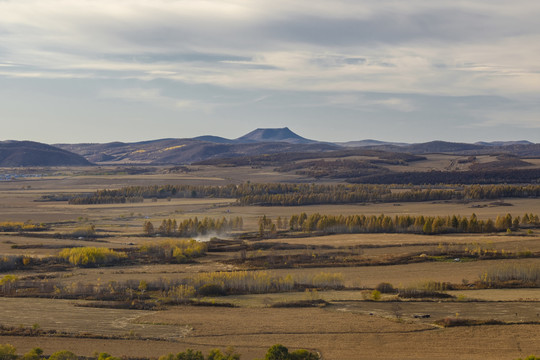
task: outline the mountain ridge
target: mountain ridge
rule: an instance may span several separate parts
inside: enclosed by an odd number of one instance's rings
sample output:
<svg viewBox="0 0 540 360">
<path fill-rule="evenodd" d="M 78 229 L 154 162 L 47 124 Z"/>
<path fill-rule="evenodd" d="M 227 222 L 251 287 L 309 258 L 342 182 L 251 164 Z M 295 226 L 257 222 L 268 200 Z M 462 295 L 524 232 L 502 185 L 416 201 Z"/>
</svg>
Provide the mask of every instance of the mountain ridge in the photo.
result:
<svg viewBox="0 0 540 360">
<path fill-rule="evenodd" d="M 472 144 L 437 140 L 423 143 L 412 144 L 389 142 L 370 139 L 340 143 L 334 143 L 311 140 L 303 137 L 286 128 L 259 128 L 235 139 L 228 139 L 223 137 L 208 135 L 191 138 L 167 138 L 134 142 L 89 143 L 48 145 L 29 141 L 25 146 L 22 142 L 12 141 L 0 142 L 0 166 L 36 166 L 89 165 L 90 163 L 106 165 L 138 164 L 143 165 L 184 165 L 211 159 L 240 157 L 282 153 L 313 153 L 343 149 L 361 149 L 413 154 L 446 153 L 465 155 L 498 154 L 508 154 L 518 156 L 540 156 L 540 144 L 534 144 L 524 140 L 516 141 L 481 142 Z"/>
</svg>

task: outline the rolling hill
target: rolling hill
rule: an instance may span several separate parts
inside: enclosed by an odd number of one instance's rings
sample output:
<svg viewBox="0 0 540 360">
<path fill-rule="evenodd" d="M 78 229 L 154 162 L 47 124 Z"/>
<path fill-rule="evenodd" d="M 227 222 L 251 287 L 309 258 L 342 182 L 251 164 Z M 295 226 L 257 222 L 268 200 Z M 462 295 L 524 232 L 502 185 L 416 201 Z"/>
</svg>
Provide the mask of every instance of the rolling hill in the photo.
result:
<svg viewBox="0 0 540 360">
<path fill-rule="evenodd" d="M 89 161 L 82 156 L 50 145 L 29 141 L 2 141 L 0 144 L 0 167 L 16 167 L 39 166 L 87 166 L 92 165 Z"/>
<path fill-rule="evenodd" d="M 101 164 L 143 164 L 158 165 L 165 164 L 182 165 L 211 160 L 215 163 L 220 163 L 215 159 L 229 159 L 241 157 L 254 157 L 267 154 L 296 153 L 317 153 L 336 150 L 356 149 L 383 151 L 395 153 L 421 154 L 442 153 L 465 155 L 494 154 L 511 154 L 519 156 L 540 156 L 540 144 L 532 144 L 524 141 L 512 142 L 479 143 L 473 144 L 439 141 L 414 144 L 384 142 L 375 140 L 365 140 L 342 143 L 333 143 L 323 142 L 307 139 L 286 128 L 260 128 L 235 139 L 229 139 L 217 136 L 208 135 L 191 138 L 176 139 L 172 138 L 128 143 L 116 142 L 101 144 L 60 144 L 54 145 L 63 149 L 83 156 L 91 162 Z"/>
</svg>

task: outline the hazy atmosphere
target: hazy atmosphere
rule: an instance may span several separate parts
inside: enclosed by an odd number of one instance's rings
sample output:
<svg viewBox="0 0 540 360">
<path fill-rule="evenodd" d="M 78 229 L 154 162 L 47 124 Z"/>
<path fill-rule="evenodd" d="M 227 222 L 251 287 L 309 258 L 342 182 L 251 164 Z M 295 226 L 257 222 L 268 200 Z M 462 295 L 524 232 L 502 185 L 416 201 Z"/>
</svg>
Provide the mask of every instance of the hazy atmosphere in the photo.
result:
<svg viewBox="0 0 540 360">
<path fill-rule="evenodd" d="M 235 138 L 257 127 L 287 127 L 307 138 L 330 141 L 345 141 L 371 138 L 389 141 L 419 142 L 437 139 L 466 142 L 522 139 L 540 143 L 540 22 L 540 3 L 526 0 L 509 1 L 315 1 L 210 1 L 132 0 L 128 1 L 0 0 L 0 120 L 3 140 L 31 140 L 49 143 L 135 141 L 169 137 L 180 138 L 209 134 Z"/>
</svg>

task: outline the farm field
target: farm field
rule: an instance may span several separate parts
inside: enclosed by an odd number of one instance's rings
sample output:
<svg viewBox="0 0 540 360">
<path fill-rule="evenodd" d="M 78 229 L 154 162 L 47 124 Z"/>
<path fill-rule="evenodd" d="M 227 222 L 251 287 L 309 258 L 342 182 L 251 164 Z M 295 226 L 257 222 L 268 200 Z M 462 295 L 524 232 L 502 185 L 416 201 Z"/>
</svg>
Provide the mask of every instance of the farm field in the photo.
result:
<svg viewBox="0 0 540 360">
<path fill-rule="evenodd" d="M 411 232 L 353 232 L 292 230 L 277 223 L 301 214 L 388 216 L 445 217 L 455 215 L 469 220 L 474 212 L 479 222 L 511 214 L 513 220 L 526 214 L 540 214 L 540 201 L 531 197 L 507 197 L 503 199 L 450 200 L 413 202 L 373 202 L 287 206 L 239 205 L 236 198 L 212 196 L 147 198 L 135 203 L 68 204 L 69 196 L 90 194 L 98 190 L 151 185 L 215 185 L 276 182 L 299 184 L 307 180 L 293 173 L 277 173 L 268 168 L 200 166 L 189 173 L 160 173 L 160 168 L 148 175 L 106 175 L 107 167 L 97 169 L 59 168 L 40 178 L 0 182 L 0 223 L 27 226 L 30 230 L 7 230 L 0 232 L 0 344 L 10 343 L 22 353 L 39 345 L 47 354 L 64 349 L 88 356 L 102 350 L 116 356 L 156 358 L 170 352 L 176 353 L 191 348 L 207 352 L 211 349 L 233 346 L 243 359 L 262 358 L 269 347 L 279 342 L 291 349 L 307 349 L 327 359 L 364 359 L 397 357 L 401 359 L 513 359 L 539 353 L 540 334 L 540 227 L 532 222 L 486 232 L 445 232 L 438 234 L 422 232 L 422 226 Z M 189 236 L 161 233 L 164 220 L 174 219 L 176 225 L 196 219 L 208 227 Z M 414 165 L 421 169 L 437 168 L 454 160 L 444 155 L 434 155 Z M 242 219 L 242 225 L 215 230 L 221 220 Z M 62 253 L 64 248 L 87 253 L 77 260 Z M 91 248 L 97 262 L 83 263 Z M 47 200 L 50 195 L 66 195 L 65 199 Z M 151 223 L 154 230 L 148 232 L 145 223 Z M 31 230 L 40 223 L 44 228 Z"/>
</svg>

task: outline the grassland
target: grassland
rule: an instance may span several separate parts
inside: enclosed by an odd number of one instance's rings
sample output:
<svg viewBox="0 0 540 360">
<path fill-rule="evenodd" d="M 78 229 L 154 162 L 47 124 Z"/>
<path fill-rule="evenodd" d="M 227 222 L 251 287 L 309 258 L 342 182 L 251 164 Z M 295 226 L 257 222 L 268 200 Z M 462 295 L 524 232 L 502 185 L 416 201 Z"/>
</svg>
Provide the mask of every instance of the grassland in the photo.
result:
<svg viewBox="0 0 540 360">
<path fill-rule="evenodd" d="M 0 342 L 14 344 L 22 353 L 38 345 L 48 354 L 61 349 L 68 349 L 82 355 L 91 355 L 96 351 L 105 351 L 115 356 L 152 357 L 193 348 L 205 351 L 233 345 L 245 360 L 261 357 L 272 344 L 281 343 L 291 349 L 304 348 L 318 352 L 326 359 L 364 359 L 397 357 L 403 359 L 514 359 L 538 352 L 536 344 L 540 343 L 540 286 L 523 287 L 518 284 L 484 284 L 481 280 L 487 270 L 499 267 L 540 267 L 540 228 L 530 228 L 508 233 L 423 235 L 417 234 L 299 234 L 288 236 L 268 233 L 262 238 L 257 236 L 259 218 L 265 215 L 273 220 L 301 213 L 387 215 L 470 216 L 473 212 L 482 220 L 509 213 L 516 217 L 528 213 L 540 214 L 540 203 L 537 198 L 505 199 L 503 203 L 492 201 L 459 202 L 379 203 L 282 207 L 234 206 L 234 199 L 199 198 L 146 200 L 142 203 L 102 205 L 69 205 L 67 201 L 49 202 L 38 201 L 43 195 L 79 193 L 131 185 L 166 184 L 198 184 L 217 185 L 246 182 L 301 182 L 306 180 L 292 173 L 277 173 L 268 168 L 200 166 L 190 173 L 174 174 L 156 172 L 148 175 L 105 175 L 107 168 L 97 169 L 53 169 L 44 177 L 0 183 L 0 221 L 44 223 L 51 228 L 37 233 L 0 232 L 0 257 L 28 258 L 27 265 L 0 273 L 0 279 L 13 275 L 17 280 L 13 283 L 6 280 L 0 286 L 1 326 L 43 329 L 43 333 L 26 336 L 15 331 L 3 331 Z M 195 258 L 186 263 L 155 261 L 136 255 L 143 244 L 160 242 L 164 239 L 143 234 L 143 222 L 150 221 L 157 225 L 164 219 L 217 218 L 244 218 L 244 230 L 208 234 L 199 240 L 210 241 L 206 256 Z M 290 281 L 289 291 L 274 289 L 257 293 L 204 294 L 196 285 L 189 299 L 171 300 L 171 288 L 179 284 L 195 284 L 194 279 L 209 278 L 212 273 L 242 271 Z M 127 257 L 118 263 L 100 267 L 83 267 L 56 260 L 61 250 L 75 247 L 96 247 L 125 252 Z M 397 291 L 374 297 L 373 290 L 385 281 L 397 289 L 421 288 L 430 283 L 445 284 L 445 298 L 423 297 L 415 299 L 401 297 Z M 470 319 L 484 322 L 494 320 L 497 324 L 442 328 L 434 322 L 446 318 Z M 445 155 L 435 155 L 413 165 L 425 169 L 458 164 Z M 311 281 L 321 274 L 339 274 L 339 286 L 331 288 Z M 507 255 L 494 258 L 478 256 L 454 258 L 455 253 L 481 251 Z M 81 229 L 96 228 L 92 236 L 81 235 Z M 61 289 L 82 289 L 78 296 Z M 172 287 L 158 290 L 157 283 Z M 116 296 L 109 291 L 114 284 Z"/>
</svg>

